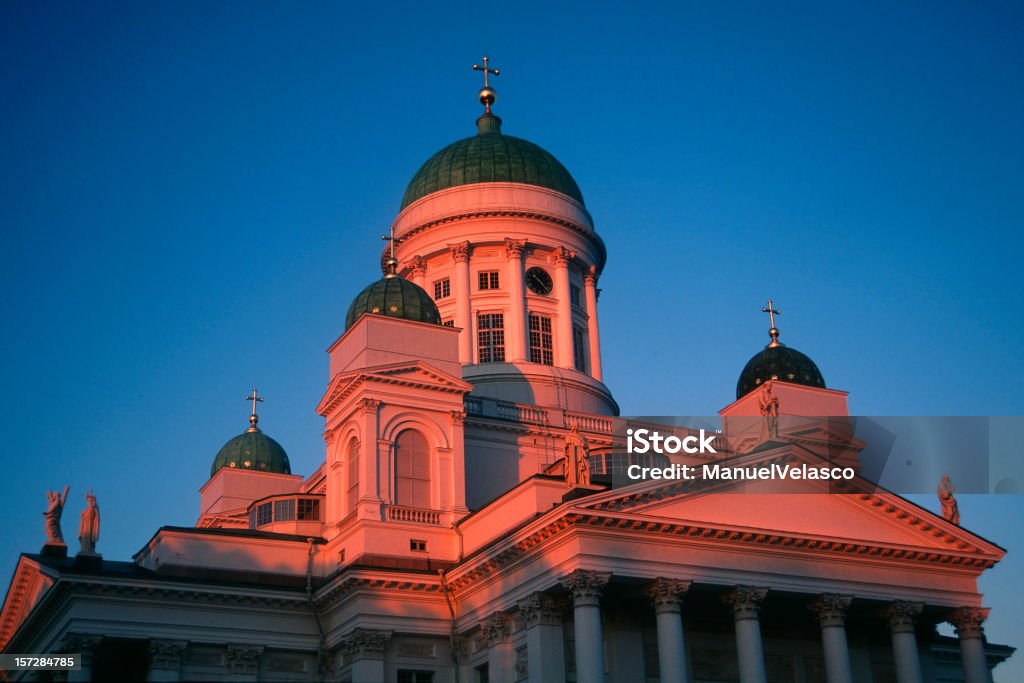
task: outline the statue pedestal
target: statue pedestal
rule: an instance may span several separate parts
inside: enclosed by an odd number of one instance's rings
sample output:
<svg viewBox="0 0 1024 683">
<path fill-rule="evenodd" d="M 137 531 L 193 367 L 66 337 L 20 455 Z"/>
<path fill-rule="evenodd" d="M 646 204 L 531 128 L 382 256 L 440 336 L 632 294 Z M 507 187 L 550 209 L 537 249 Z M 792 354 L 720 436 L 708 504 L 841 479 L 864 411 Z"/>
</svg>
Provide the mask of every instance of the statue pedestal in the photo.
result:
<svg viewBox="0 0 1024 683">
<path fill-rule="evenodd" d="M 98 569 L 102 568 L 102 555 L 95 553 L 83 553 L 79 552 L 75 557 L 75 567 L 80 568 Z"/>
<path fill-rule="evenodd" d="M 58 557 L 63 558 L 67 557 L 67 545 L 63 543 L 57 543 L 47 542 L 42 548 L 40 554 L 44 556 L 53 557 Z"/>
</svg>

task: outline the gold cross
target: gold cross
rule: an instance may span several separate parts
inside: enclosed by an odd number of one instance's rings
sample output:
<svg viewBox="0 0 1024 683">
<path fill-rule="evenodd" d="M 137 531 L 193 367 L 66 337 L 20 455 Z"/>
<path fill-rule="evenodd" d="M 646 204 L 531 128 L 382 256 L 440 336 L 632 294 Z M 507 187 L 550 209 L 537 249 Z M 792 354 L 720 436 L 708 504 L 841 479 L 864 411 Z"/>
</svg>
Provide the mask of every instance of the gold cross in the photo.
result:
<svg viewBox="0 0 1024 683">
<path fill-rule="evenodd" d="M 263 402 L 264 398 L 258 396 L 258 389 L 254 388 L 253 387 L 251 395 L 246 397 L 245 400 L 252 402 L 252 412 L 250 418 L 251 430 L 256 430 L 256 426 L 258 419 L 256 408 L 258 402 Z"/>
<path fill-rule="evenodd" d="M 775 308 L 772 300 L 769 299 L 767 308 L 762 308 L 762 312 L 770 314 L 770 328 L 769 333 L 771 340 L 769 347 L 777 347 L 782 345 L 778 340 L 779 332 L 775 325 L 774 318 L 775 315 L 781 315 L 781 311 Z"/>
<path fill-rule="evenodd" d="M 389 235 L 381 235 L 382 240 L 390 242 L 390 258 L 395 259 L 395 245 L 403 240 L 395 236 L 395 229 L 393 224 L 389 231 Z"/>
<path fill-rule="evenodd" d="M 489 57 L 485 56 L 483 58 L 483 66 L 476 64 L 473 65 L 473 70 L 478 71 L 483 71 L 484 75 L 484 88 L 489 88 L 489 81 L 488 78 L 490 73 L 496 76 L 500 74 L 500 69 L 493 69 L 489 68 Z"/>
<path fill-rule="evenodd" d="M 768 300 L 768 305 L 766 308 L 762 308 L 762 312 L 769 314 L 770 318 L 770 326 L 775 329 L 774 315 L 781 315 L 781 311 L 774 308 L 774 305 L 771 299 Z"/>
</svg>

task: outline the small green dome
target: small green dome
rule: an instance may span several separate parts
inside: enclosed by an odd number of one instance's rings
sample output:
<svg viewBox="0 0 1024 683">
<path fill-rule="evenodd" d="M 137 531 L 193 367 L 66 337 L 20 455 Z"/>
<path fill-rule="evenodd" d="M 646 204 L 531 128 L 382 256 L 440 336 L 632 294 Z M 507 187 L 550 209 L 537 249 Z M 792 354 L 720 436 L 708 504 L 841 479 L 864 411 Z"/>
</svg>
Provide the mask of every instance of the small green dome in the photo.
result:
<svg viewBox="0 0 1024 683">
<path fill-rule="evenodd" d="M 281 445 L 258 429 L 254 427 L 228 441 L 217 454 L 211 468 L 211 477 L 221 468 L 228 467 L 284 474 L 291 474 L 289 458 Z"/>
<path fill-rule="evenodd" d="M 427 292 L 415 284 L 399 276 L 389 275 L 367 287 L 355 297 L 347 312 L 345 328 L 347 330 L 364 314 L 378 314 L 426 323 L 441 324 L 441 317 L 436 305 Z"/>
<path fill-rule="evenodd" d="M 775 346 L 769 345 L 750 359 L 742 371 L 737 384 L 736 393 L 737 400 L 748 394 L 765 382 L 773 379 L 785 382 L 820 388 L 826 388 L 822 374 L 811 358 L 794 349 L 779 343 Z"/>
<path fill-rule="evenodd" d="M 478 134 L 451 144 L 435 154 L 420 168 L 409 184 L 401 205 L 402 210 L 424 196 L 449 188 L 477 183 L 502 182 L 522 183 L 546 188 L 559 192 L 583 204 L 583 197 L 575 181 L 567 170 L 554 156 L 535 144 L 523 139 L 504 135 L 500 133 L 501 118 L 486 113 L 477 120 Z"/>
</svg>

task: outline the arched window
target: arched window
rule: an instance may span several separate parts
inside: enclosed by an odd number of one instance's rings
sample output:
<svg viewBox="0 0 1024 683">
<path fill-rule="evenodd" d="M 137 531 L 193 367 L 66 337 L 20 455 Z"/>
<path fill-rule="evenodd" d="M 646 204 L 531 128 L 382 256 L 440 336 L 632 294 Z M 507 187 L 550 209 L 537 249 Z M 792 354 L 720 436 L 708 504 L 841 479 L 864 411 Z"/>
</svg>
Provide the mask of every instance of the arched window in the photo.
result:
<svg viewBox="0 0 1024 683">
<path fill-rule="evenodd" d="M 347 451 L 347 494 L 346 501 L 348 510 L 354 510 L 359 498 L 359 478 L 360 456 L 360 447 L 359 442 L 354 436 L 349 443 Z"/>
<path fill-rule="evenodd" d="M 395 504 L 420 508 L 430 508 L 430 467 L 429 448 L 426 440 L 418 431 L 406 430 L 399 435 L 395 443 Z"/>
</svg>

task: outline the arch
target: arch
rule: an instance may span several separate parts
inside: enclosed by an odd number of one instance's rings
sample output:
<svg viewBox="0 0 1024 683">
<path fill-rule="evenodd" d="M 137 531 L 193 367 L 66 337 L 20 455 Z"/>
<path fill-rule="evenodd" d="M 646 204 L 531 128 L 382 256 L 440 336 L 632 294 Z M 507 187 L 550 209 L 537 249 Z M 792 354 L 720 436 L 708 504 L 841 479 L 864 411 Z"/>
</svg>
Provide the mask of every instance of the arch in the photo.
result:
<svg viewBox="0 0 1024 683">
<path fill-rule="evenodd" d="M 395 486 L 394 493 L 396 505 L 420 508 L 431 508 L 431 450 L 427 440 L 421 432 L 415 429 L 406 429 L 398 434 L 394 442 L 394 476 Z"/>
<path fill-rule="evenodd" d="M 450 448 L 446 429 L 432 420 L 424 417 L 422 413 L 410 411 L 404 411 L 390 417 L 381 430 L 383 440 L 394 443 L 401 432 L 407 429 L 414 429 L 420 432 L 435 448 L 444 449 Z"/>
</svg>

